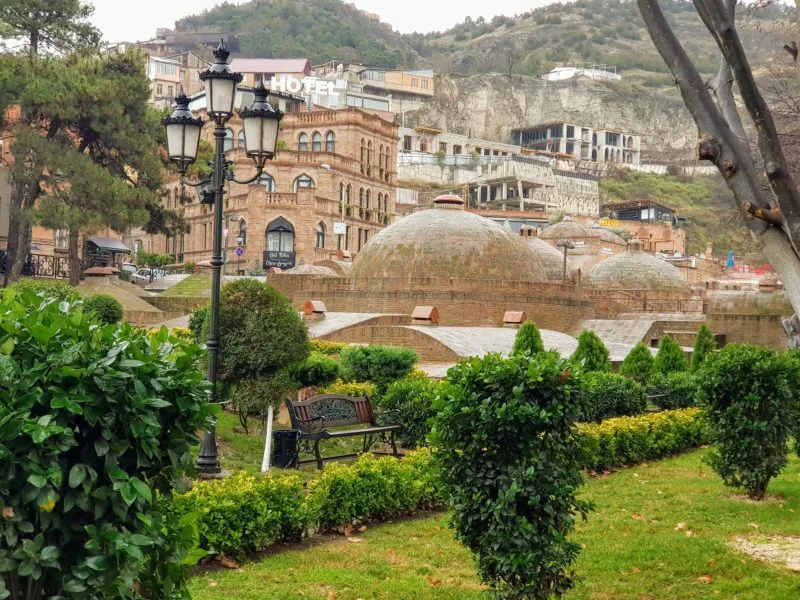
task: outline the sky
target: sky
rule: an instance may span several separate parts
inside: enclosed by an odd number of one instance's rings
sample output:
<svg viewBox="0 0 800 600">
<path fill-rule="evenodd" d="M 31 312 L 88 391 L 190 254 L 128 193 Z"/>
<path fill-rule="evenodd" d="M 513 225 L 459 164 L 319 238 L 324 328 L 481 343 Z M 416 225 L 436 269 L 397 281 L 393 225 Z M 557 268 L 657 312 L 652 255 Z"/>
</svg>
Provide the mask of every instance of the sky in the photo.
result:
<svg viewBox="0 0 800 600">
<path fill-rule="evenodd" d="M 487 19 L 499 14 L 512 16 L 552 2 L 551 0 L 464 0 L 348 0 L 364 11 L 378 14 L 383 22 L 389 23 L 397 30 L 403 33 L 436 31 L 446 29 L 469 16 L 475 18 L 482 16 Z M 89 0 L 95 7 L 95 13 L 91 20 L 100 29 L 106 42 L 141 41 L 154 37 L 156 29 L 162 27 L 171 28 L 176 20 L 184 16 L 197 13 L 219 4 L 220 0 Z"/>
</svg>

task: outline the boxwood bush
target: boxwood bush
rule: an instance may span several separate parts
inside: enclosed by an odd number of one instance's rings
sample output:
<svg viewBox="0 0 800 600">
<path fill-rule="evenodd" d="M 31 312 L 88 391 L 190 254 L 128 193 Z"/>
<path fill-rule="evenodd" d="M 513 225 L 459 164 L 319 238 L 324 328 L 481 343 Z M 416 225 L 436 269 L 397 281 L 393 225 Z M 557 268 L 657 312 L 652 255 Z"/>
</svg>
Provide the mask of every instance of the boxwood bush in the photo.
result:
<svg viewBox="0 0 800 600">
<path fill-rule="evenodd" d="M 603 372 L 591 372 L 583 375 L 580 381 L 580 390 L 582 406 L 581 413 L 581 419 L 585 421 L 594 421 L 598 422 L 611 417 L 640 414 L 647 408 L 647 395 L 644 387 L 634 380 L 623 375 Z"/>
<path fill-rule="evenodd" d="M 343 379 L 358 382 L 372 382 L 376 384 L 381 392 L 392 382 L 408 375 L 412 370 L 418 358 L 417 354 L 411 349 L 399 347 L 376 345 L 368 346 L 351 346 L 341 351 L 341 370 Z"/>
<path fill-rule="evenodd" d="M 480 577 L 498 594 L 518 598 L 545 598 L 563 593 L 573 585 L 572 565 L 581 547 L 568 537 L 574 526 L 576 514 L 586 515 L 590 505 L 576 497 L 577 489 L 582 484 L 580 441 L 573 424 L 581 409 L 569 367 L 557 354 L 547 352 L 532 359 L 526 355 L 505 360 L 496 354 L 463 362 L 450 369 L 447 390 L 442 396 L 433 434 L 443 487 L 451 506 L 457 537 L 476 555 Z"/>
<path fill-rule="evenodd" d="M 663 409 L 670 409 L 687 408 L 695 405 L 697 400 L 698 383 L 696 374 L 684 371 L 679 371 L 665 375 L 658 373 L 653 375 L 650 382 L 649 390 L 654 404 Z"/>
<path fill-rule="evenodd" d="M 400 424 L 403 428 L 399 436 L 403 445 L 407 447 L 414 447 L 426 445 L 426 439 L 431 430 L 431 419 L 437 414 L 434 404 L 440 389 L 444 383 L 430 380 L 414 379 L 407 378 L 391 383 L 380 399 L 380 408 L 384 410 L 386 414 L 381 418 L 388 424 Z"/>
<path fill-rule="evenodd" d="M 104 294 L 97 294 L 84 301 L 84 310 L 93 312 L 103 323 L 110 324 L 121 322 L 123 315 L 123 308 L 120 302 L 111 296 Z"/>
<path fill-rule="evenodd" d="M 196 433 L 206 427 L 215 407 L 207 405 L 208 386 L 199 368 L 201 349 L 168 336 L 166 329 L 154 336 L 125 324 L 99 326 L 80 303 L 41 297 L 30 291 L 5 290 L 0 305 L 0 505 L 3 517 L 0 521 L 0 597 L 9 589 L 39 591 L 40 597 L 83 598 L 136 597 L 162 597 L 163 589 L 175 590 L 177 598 L 184 588 L 184 565 L 199 556 L 192 553 L 191 517 L 179 524 L 166 521 L 153 491 L 158 490 L 161 498 L 169 498 L 178 475 L 192 464 L 191 446 L 197 443 Z"/>
<path fill-rule="evenodd" d="M 334 382 L 338 378 L 340 371 L 339 362 L 329 356 L 313 350 L 306 359 L 295 367 L 292 372 L 293 377 L 300 387 L 308 387 L 312 386 L 317 387 L 328 385 Z"/>
</svg>

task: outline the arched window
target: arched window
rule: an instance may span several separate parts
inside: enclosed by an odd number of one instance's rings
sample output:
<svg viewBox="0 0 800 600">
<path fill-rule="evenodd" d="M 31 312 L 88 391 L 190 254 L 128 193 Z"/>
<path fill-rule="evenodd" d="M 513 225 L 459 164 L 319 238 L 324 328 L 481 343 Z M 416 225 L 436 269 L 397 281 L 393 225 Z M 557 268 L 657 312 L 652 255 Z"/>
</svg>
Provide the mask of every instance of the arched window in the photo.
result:
<svg viewBox="0 0 800 600">
<path fill-rule="evenodd" d="M 383 201 L 382 197 L 382 193 L 379 192 L 377 198 L 377 204 L 376 208 L 378 212 L 382 212 L 382 205 Z"/>
<path fill-rule="evenodd" d="M 607 147 L 604 152 L 604 157 L 605 161 L 608 161 L 609 159 L 609 150 Z"/>
<path fill-rule="evenodd" d="M 325 227 L 323 223 L 319 223 L 316 227 L 315 232 L 315 248 L 325 248 Z"/>
<path fill-rule="evenodd" d="M 304 174 L 294 179 L 293 190 L 295 192 L 301 188 L 315 188 L 314 182 L 311 178 Z"/>
<path fill-rule="evenodd" d="M 372 141 L 368 141 L 367 152 L 367 164 L 371 164 L 372 160 L 373 146 Z"/>
<path fill-rule="evenodd" d="M 239 133 L 238 138 L 238 147 L 241 148 L 245 148 L 245 133 L 243 128 Z"/>
<path fill-rule="evenodd" d="M 423 139 L 419 141 L 419 146 L 420 152 L 424 153 L 428 151 L 427 142 L 427 141 Z"/>
<path fill-rule="evenodd" d="M 261 185 L 265 187 L 266 192 L 271 193 L 275 191 L 275 181 L 270 175 L 266 173 L 262 173 L 259 177 L 255 182 L 256 185 Z"/>
<path fill-rule="evenodd" d="M 308 150 L 308 137 L 305 133 L 301 133 L 298 138 L 298 151 L 304 152 Z"/>
<path fill-rule="evenodd" d="M 335 135 L 332 131 L 326 132 L 326 151 L 331 153 L 335 152 Z"/>
<path fill-rule="evenodd" d="M 359 192 L 359 218 L 364 218 L 364 189 L 360 187 Z"/>
<path fill-rule="evenodd" d="M 134 251 L 136 255 L 140 254 L 142 252 L 143 248 L 143 243 L 141 239 L 137 239 L 134 243 Z"/>
<path fill-rule="evenodd" d="M 286 219 L 279 217 L 268 224 L 266 233 L 267 239 L 267 251 L 294 252 L 294 227 Z"/>
<path fill-rule="evenodd" d="M 312 151 L 316 152 L 320 152 L 322 148 L 321 147 L 321 134 L 318 132 L 314 132 L 312 136 Z"/>
<path fill-rule="evenodd" d="M 232 129 L 226 129 L 226 132 L 223 144 L 223 150 L 226 152 L 232 149 L 234 144 L 234 135 Z"/>
<path fill-rule="evenodd" d="M 366 216 L 369 220 L 370 203 L 371 205 L 370 199 L 371 193 L 369 189 L 366 190 L 365 199 L 365 208 L 367 212 Z"/>
<path fill-rule="evenodd" d="M 247 226 L 246 222 L 243 218 L 239 223 L 239 230 L 237 240 L 238 245 L 244 247 L 247 243 Z"/>
</svg>

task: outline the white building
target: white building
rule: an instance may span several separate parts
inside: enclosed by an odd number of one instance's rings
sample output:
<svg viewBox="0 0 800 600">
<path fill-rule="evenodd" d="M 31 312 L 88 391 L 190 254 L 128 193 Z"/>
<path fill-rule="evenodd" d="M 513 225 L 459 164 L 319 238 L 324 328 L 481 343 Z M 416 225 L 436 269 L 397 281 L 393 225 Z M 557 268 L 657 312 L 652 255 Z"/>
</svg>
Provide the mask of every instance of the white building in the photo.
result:
<svg viewBox="0 0 800 600">
<path fill-rule="evenodd" d="M 548 81 L 562 81 L 584 77 L 589 79 L 607 81 L 616 81 L 621 80 L 621 76 L 616 73 L 616 67 L 608 67 L 605 65 L 590 65 L 587 66 L 556 67 L 546 74 L 542 75 L 542 79 Z"/>
<path fill-rule="evenodd" d="M 637 165 L 641 164 L 641 136 L 610 129 L 598 129 L 566 122 L 550 122 L 512 130 L 512 140 L 526 149 L 583 160 Z"/>
</svg>

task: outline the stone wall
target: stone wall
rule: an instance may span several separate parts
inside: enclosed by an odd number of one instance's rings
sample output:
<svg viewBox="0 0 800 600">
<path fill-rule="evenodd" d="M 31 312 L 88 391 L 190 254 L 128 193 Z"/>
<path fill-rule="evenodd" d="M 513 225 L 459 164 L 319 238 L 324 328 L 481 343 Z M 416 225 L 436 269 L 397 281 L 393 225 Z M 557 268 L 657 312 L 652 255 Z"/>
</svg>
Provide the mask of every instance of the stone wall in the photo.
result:
<svg viewBox="0 0 800 600">
<path fill-rule="evenodd" d="M 724 334 L 726 343 L 742 343 L 757 344 L 780 348 L 788 348 L 788 339 L 781 323 L 782 316 L 773 314 L 709 314 L 707 323 L 714 334 Z"/>
<path fill-rule="evenodd" d="M 355 327 L 337 331 L 321 338 L 329 341 L 356 344 L 381 344 L 406 347 L 415 350 L 419 356 L 421 362 L 457 362 L 462 359 L 458 354 L 437 340 L 417 330 L 401 327 L 394 327 L 383 325 L 373 325 Z"/>
</svg>

